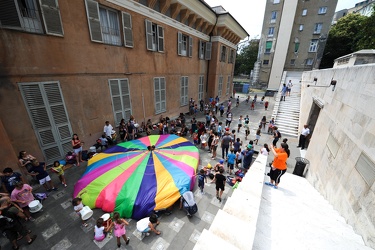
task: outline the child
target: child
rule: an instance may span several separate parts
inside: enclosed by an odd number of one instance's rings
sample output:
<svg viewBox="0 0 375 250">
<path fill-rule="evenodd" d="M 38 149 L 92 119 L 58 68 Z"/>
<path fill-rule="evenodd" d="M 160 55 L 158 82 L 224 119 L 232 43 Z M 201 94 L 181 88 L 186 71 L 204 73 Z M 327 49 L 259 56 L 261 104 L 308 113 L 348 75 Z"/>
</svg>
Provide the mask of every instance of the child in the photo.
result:
<svg viewBox="0 0 375 250">
<path fill-rule="evenodd" d="M 214 136 L 211 147 L 212 147 L 212 152 L 213 154 L 211 159 L 215 160 L 216 158 L 216 151 L 218 146 L 219 140 L 219 138 L 217 132 L 214 132 Z"/>
<path fill-rule="evenodd" d="M 268 144 L 264 144 L 263 148 L 261 150 L 261 154 L 267 156 L 269 155 L 270 148 L 269 150 Z"/>
<path fill-rule="evenodd" d="M 59 179 L 64 186 L 65 187 L 67 187 L 66 180 L 64 174 L 65 166 L 61 164 L 60 163 L 59 161 L 55 161 L 52 168 L 52 171 L 58 174 Z"/>
<path fill-rule="evenodd" d="M 106 236 L 108 231 L 109 231 L 111 224 L 107 225 L 107 227 L 104 227 L 103 225 L 104 221 L 103 218 L 98 218 L 94 229 L 94 240 L 99 242 L 104 240 L 104 239 Z"/>
<path fill-rule="evenodd" d="M 269 102 L 267 101 L 269 100 L 265 101 L 264 106 L 266 111 L 268 108 Z"/>
<path fill-rule="evenodd" d="M 82 202 L 82 199 L 78 197 L 77 197 L 72 200 L 72 204 L 75 212 L 80 216 L 80 212 L 83 208 L 84 206 Z M 82 226 L 87 227 L 88 227 L 88 225 L 83 219 L 82 221 Z"/>
<path fill-rule="evenodd" d="M 40 164 L 35 158 L 32 162 L 32 168 L 28 171 L 30 172 L 29 175 L 34 176 L 36 176 L 36 179 L 39 181 L 40 185 L 43 185 L 47 192 L 50 192 L 51 190 L 56 191 L 59 189 L 55 188 L 53 183 L 52 182 L 50 177 L 46 171 L 46 166 L 43 162 L 43 164 Z M 48 186 L 47 184 L 48 182 Z"/>
<path fill-rule="evenodd" d="M 238 127 L 237 132 L 239 133 L 240 132 L 240 128 L 242 127 L 243 118 L 241 114 L 238 120 Z"/>
<path fill-rule="evenodd" d="M 223 130 L 222 126 L 222 122 L 219 122 L 217 130 L 217 132 L 220 139 L 222 136 L 222 132 Z"/>
<path fill-rule="evenodd" d="M 238 165 L 242 163 L 242 159 L 243 155 L 241 154 L 241 150 L 240 147 L 236 153 L 236 168 L 238 168 Z"/>
<path fill-rule="evenodd" d="M 205 130 L 200 137 L 201 143 L 201 148 L 204 149 L 205 149 L 205 148 L 207 144 L 207 135 Z"/>
<path fill-rule="evenodd" d="M 193 136 L 194 145 L 197 146 L 198 144 L 198 130 L 195 130 L 193 133 L 192 138 Z"/>
<path fill-rule="evenodd" d="M 129 239 L 126 235 L 126 232 L 125 225 L 129 225 L 129 224 L 125 219 L 121 218 L 120 219 L 120 215 L 118 212 L 114 212 L 113 214 L 113 218 L 114 234 L 116 236 L 117 240 L 117 245 L 119 249 L 121 245 L 120 240 L 121 236 L 125 241 L 127 246 L 129 244 L 130 238 Z"/>
<path fill-rule="evenodd" d="M 256 132 L 256 139 L 254 141 L 256 145 L 257 145 L 257 144 L 259 140 L 261 135 L 261 131 L 262 125 L 259 125 L 259 126 Z"/>
<path fill-rule="evenodd" d="M 254 99 L 251 104 L 251 110 L 254 110 L 255 106 L 255 99 Z"/>
<path fill-rule="evenodd" d="M 246 141 L 249 134 L 250 134 L 249 123 L 249 118 L 247 114 L 246 117 L 244 119 L 245 137 L 245 139 Z"/>
<path fill-rule="evenodd" d="M 67 164 L 71 164 L 75 166 L 76 164 L 76 154 L 75 154 L 70 151 L 67 153 L 65 160 L 66 159 Z"/>
<path fill-rule="evenodd" d="M 228 171 L 231 176 L 232 173 L 233 168 L 234 170 L 234 165 L 236 157 L 236 155 L 234 153 L 234 149 L 231 149 L 229 154 L 228 155 L 228 168 L 227 173 Z"/>
<path fill-rule="evenodd" d="M 200 188 L 201 194 L 204 194 L 203 190 L 204 188 L 204 182 L 208 183 L 207 182 L 207 179 L 205 174 L 205 170 L 203 169 L 202 168 L 198 174 L 198 187 Z"/>
</svg>

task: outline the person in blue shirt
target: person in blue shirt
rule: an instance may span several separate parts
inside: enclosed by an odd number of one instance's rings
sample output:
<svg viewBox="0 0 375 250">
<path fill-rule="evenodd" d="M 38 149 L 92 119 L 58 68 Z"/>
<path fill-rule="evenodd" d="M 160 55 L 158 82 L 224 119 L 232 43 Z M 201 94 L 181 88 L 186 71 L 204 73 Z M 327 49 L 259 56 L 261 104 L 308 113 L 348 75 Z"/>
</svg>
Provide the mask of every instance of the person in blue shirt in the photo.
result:
<svg viewBox="0 0 375 250">
<path fill-rule="evenodd" d="M 252 158 L 254 153 L 253 146 L 250 144 L 249 144 L 246 149 L 242 151 L 243 159 L 243 164 L 244 172 L 246 173 L 249 169 L 252 162 Z"/>
<path fill-rule="evenodd" d="M 46 190 L 48 192 L 52 190 L 55 191 L 59 190 L 53 186 L 55 185 L 52 182 L 50 177 L 46 171 L 46 165 L 43 163 L 39 163 L 35 158 L 32 162 L 32 168 L 30 168 L 29 173 L 29 175 L 34 176 L 36 176 L 36 178 L 39 182 Z M 48 186 L 47 184 L 48 182 Z"/>
<path fill-rule="evenodd" d="M 234 164 L 235 162 L 236 156 L 234 152 L 234 151 L 233 147 L 230 151 L 231 152 L 227 155 L 228 159 L 228 171 L 230 175 L 231 175 L 234 168 Z"/>
</svg>

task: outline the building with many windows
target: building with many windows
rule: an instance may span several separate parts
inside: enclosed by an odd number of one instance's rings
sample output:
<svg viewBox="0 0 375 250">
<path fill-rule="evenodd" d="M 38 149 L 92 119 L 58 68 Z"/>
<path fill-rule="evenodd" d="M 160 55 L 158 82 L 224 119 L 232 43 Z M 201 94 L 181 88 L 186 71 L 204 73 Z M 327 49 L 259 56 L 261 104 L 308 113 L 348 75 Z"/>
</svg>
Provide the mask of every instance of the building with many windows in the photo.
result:
<svg viewBox="0 0 375 250">
<path fill-rule="evenodd" d="M 218 95 L 222 100 L 230 96 L 237 42 L 249 35 L 228 12 L 214 10 L 203 1 L 176 0 L 10 0 L 0 2 L 0 101 L 1 105 L 0 118 L 0 137 L 5 148 L 1 153 L 4 165 L 15 163 L 17 151 L 26 150 L 49 163 L 54 160 L 63 158 L 67 151 L 71 150 L 71 138 L 73 133 L 77 133 L 88 149 L 101 134 L 107 119 L 115 128 L 123 117 L 127 121 L 132 114 L 140 124 L 149 119 L 156 122 L 160 115 L 174 117 L 180 113 L 188 111 L 188 101 L 191 97 L 196 100 L 203 99 Z"/>
<path fill-rule="evenodd" d="M 258 82 L 268 83 L 269 88 L 278 88 L 284 71 L 301 72 L 315 68 L 318 68 L 333 16 L 336 8 L 337 0 L 330 1 L 324 0 L 267 0 L 259 49 L 259 57 L 260 69 Z"/>
</svg>

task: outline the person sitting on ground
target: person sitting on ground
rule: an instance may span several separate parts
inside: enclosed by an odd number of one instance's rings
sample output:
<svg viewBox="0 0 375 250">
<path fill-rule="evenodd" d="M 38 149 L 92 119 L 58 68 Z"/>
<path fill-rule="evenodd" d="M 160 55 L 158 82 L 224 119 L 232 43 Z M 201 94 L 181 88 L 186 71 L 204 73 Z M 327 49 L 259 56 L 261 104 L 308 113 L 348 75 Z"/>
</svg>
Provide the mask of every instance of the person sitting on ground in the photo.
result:
<svg viewBox="0 0 375 250">
<path fill-rule="evenodd" d="M 147 217 L 142 219 L 137 222 L 136 226 L 138 231 L 139 231 L 146 234 L 146 236 L 149 236 L 150 234 L 149 232 L 151 231 L 158 235 L 162 234 L 161 233 L 160 231 L 156 230 L 157 225 L 161 224 L 160 223 L 158 220 L 156 215 L 154 214 L 153 214 L 149 217 Z"/>
<path fill-rule="evenodd" d="M 11 198 L 7 195 L 3 195 L 0 199 L 0 210 L 3 215 L 12 218 L 16 218 L 16 216 L 26 221 L 28 220 L 28 219 L 24 213 L 22 208 L 18 206 L 15 202 L 11 201 Z"/>
<path fill-rule="evenodd" d="M 106 136 L 104 132 L 101 137 L 101 139 L 100 137 L 97 141 L 97 143 L 95 147 L 98 149 L 100 146 L 102 152 L 104 146 L 105 149 L 109 148 L 108 147 L 108 138 L 107 140 Z"/>
<path fill-rule="evenodd" d="M 108 224 L 105 228 L 105 226 L 103 226 L 104 222 L 103 218 L 98 218 L 94 229 L 94 240 L 99 242 L 104 240 L 108 231 L 109 231 L 112 224 Z"/>
<path fill-rule="evenodd" d="M 12 201 L 17 203 L 23 210 L 23 212 L 28 220 L 33 221 L 36 219 L 32 218 L 29 209 L 28 205 L 33 201 L 34 201 L 34 197 L 32 193 L 32 187 L 27 184 L 25 184 L 21 181 L 15 184 L 15 188 L 12 192 L 11 195 L 11 199 Z"/>
<path fill-rule="evenodd" d="M 8 167 L 3 170 L 3 175 L 1 179 L 2 185 L 4 190 L 8 191 L 9 194 L 11 194 L 15 187 L 15 183 L 20 181 L 25 182 L 24 178 L 23 177 L 20 173 L 16 172 L 13 172 L 13 169 Z"/>
</svg>

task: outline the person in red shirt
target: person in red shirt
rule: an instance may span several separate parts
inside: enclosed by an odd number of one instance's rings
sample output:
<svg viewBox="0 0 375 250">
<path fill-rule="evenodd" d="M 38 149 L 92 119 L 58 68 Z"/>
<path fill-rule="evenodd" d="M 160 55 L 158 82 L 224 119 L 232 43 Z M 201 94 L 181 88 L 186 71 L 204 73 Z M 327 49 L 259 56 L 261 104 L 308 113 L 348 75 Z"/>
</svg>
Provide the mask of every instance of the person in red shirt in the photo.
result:
<svg viewBox="0 0 375 250">
<path fill-rule="evenodd" d="M 281 143 L 281 147 L 279 148 L 275 148 L 272 144 L 271 147 L 271 151 L 273 152 L 274 156 L 274 160 L 271 167 L 270 174 L 270 182 L 266 182 L 265 184 L 271 186 L 273 186 L 276 190 L 278 187 L 279 182 L 280 184 L 280 179 L 282 175 L 286 172 L 287 168 L 287 166 L 286 162 L 288 157 L 289 157 L 290 153 L 288 145 L 285 143 Z"/>
</svg>

